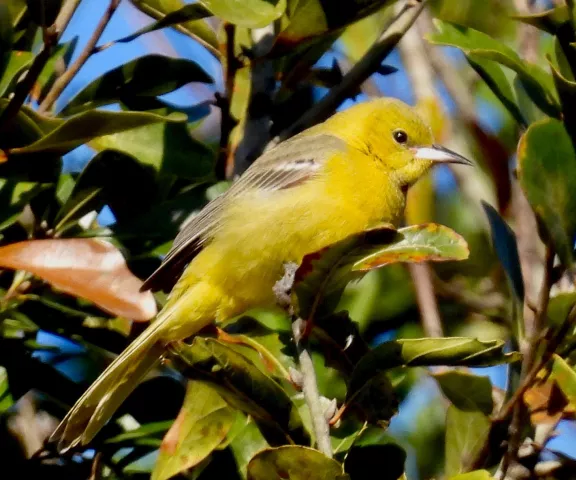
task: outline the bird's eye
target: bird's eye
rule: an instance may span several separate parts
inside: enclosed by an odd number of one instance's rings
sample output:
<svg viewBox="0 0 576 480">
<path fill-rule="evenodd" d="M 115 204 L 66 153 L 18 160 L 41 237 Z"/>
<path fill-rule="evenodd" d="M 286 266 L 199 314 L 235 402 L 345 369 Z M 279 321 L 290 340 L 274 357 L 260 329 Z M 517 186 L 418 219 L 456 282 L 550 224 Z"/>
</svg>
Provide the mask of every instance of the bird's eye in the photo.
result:
<svg viewBox="0 0 576 480">
<path fill-rule="evenodd" d="M 396 142 L 400 144 L 404 144 L 408 142 L 408 137 L 407 133 L 403 130 L 395 130 L 393 133 L 393 137 Z"/>
</svg>

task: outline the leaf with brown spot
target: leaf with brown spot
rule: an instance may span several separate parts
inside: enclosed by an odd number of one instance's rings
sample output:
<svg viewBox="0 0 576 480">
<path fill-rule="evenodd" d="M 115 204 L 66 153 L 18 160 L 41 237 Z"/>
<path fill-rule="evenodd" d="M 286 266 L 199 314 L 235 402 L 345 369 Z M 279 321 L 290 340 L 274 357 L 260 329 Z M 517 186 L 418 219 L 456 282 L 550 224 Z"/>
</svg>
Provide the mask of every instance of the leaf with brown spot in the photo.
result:
<svg viewBox="0 0 576 480">
<path fill-rule="evenodd" d="M 156 315 L 157 309 L 153 295 L 149 292 L 138 292 L 143 282 L 130 272 L 122 255 L 116 247 L 105 241 L 93 239 L 79 239 L 60 239 L 32 240 L 10 244 L 0 248 L 0 268 L 7 268 L 17 270 L 25 270 L 38 276 L 58 289 L 75 296 L 87 299 L 111 314 L 132 319 L 136 321 L 147 321 Z"/>
<path fill-rule="evenodd" d="M 160 453 L 152 475 L 152 480 L 164 480 L 172 477 L 199 464 L 203 460 L 224 440 L 235 420 L 235 413 L 214 389 L 198 381 L 189 381 L 182 409 L 172 426 L 165 436 L 160 449 Z"/>
</svg>

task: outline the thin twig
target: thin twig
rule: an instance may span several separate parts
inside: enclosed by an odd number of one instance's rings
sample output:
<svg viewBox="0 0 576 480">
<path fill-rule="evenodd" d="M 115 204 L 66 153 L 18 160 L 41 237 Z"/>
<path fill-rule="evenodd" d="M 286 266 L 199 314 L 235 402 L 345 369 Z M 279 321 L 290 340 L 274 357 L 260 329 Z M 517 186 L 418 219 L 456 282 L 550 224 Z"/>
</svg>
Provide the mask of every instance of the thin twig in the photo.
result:
<svg viewBox="0 0 576 480">
<path fill-rule="evenodd" d="M 309 110 L 298 120 L 280 134 L 278 138 L 273 140 L 272 145 L 282 141 L 307 128 L 328 118 L 344 100 L 357 90 L 360 85 L 377 70 L 388 55 L 396 46 L 400 40 L 412 25 L 426 4 L 426 0 L 415 3 L 408 0 L 403 8 L 390 25 L 366 53 L 343 78 L 341 82 L 330 90 L 328 94 Z"/>
<path fill-rule="evenodd" d="M 320 394 L 317 385 L 317 381 L 313 363 L 311 356 L 305 345 L 306 340 L 302 338 L 302 334 L 306 329 L 304 320 L 298 318 L 292 323 L 294 340 L 298 351 L 298 356 L 300 371 L 302 378 L 302 391 L 311 416 L 313 429 L 316 439 L 318 450 L 328 457 L 332 459 L 332 454 L 329 423 L 326 417 L 323 409 Z"/>
<path fill-rule="evenodd" d="M 410 264 L 409 268 L 415 288 L 417 302 L 420 312 L 422 326 L 426 335 L 430 337 L 442 337 L 444 334 L 440 315 L 433 285 L 430 266 L 427 264 Z"/>
<path fill-rule="evenodd" d="M 37 110 L 41 113 L 44 113 L 51 109 L 54 103 L 66 87 L 86 62 L 91 56 L 96 45 L 114 13 L 120 4 L 120 0 L 110 0 L 108 7 L 99 22 L 83 50 L 73 64 L 56 80 Z"/>
</svg>

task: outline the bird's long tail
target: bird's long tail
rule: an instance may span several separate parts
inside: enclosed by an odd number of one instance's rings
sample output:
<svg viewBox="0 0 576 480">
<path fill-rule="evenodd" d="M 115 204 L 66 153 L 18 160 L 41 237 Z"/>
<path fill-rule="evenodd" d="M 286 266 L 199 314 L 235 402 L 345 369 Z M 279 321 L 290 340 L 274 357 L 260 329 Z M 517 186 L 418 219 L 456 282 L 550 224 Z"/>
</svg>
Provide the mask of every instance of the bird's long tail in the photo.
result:
<svg viewBox="0 0 576 480">
<path fill-rule="evenodd" d="M 159 362 L 165 349 L 160 340 L 166 318 L 165 317 L 154 322 L 118 356 L 80 398 L 65 417 L 50 438 L 50 441 L 58 441 L 58 447 L 60 451 L 65 451 L 79 444 L 86 444 L 95 436 L 147 373 Z"/>
</svg>

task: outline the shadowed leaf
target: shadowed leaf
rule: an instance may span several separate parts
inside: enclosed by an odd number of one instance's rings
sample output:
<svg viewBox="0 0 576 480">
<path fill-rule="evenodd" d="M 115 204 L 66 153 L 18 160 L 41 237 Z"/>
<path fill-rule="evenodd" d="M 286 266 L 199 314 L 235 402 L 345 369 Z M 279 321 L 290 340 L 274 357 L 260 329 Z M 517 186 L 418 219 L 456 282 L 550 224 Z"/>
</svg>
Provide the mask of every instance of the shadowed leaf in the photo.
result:
<svg viewBox="0 0 576 480">
<path fill-rule="evenodd" d="M 453 476 L 462 472 L 483 446 L 489 433 L 491 423 L 489 418 L 480 411 L 464 411 L 460 410 L 453 405 L 450 405 L 447 412 L 446 425 L 446 435 L 445 439 L 446 445 L 445 473 L 449 476 Z"/>
<path fill-rule="evenodd" d="M 3 73 L 0 78 L 0 96 L 5 96 L 6 93 L 9 93 L 20 76 L 30 65 L 34 57 L 34 56 L 31 52 L 10 50 L 5 54 L 6 59 Z"/>
<path fill-rule="evenodd" d="M 67 104 L 60 113 L 65 116 L 71 115 L 116 102 L 124 98 L 143 97 L 153 97 L 171 92 L 191 82 L 212 83 L 212 80 L 198 64 L 189 60 L 173 58 L 161 55 L 152 54 L 140 57 L 105 73 L 90 83 L 73 98 Z"/>
<path fill-rule="evenodd" d="M 365 480 L 367 472 L 378 472 L 376 476 L 379 480 L 397 480 L 401 478 L 404 473 L 404 466 L 406 459 L 406 453 L 404 449 L 398 445 L 391 443 L 380 445 L 355 446 L 351 448 L 345 460 L 344 465 L 345 472 L 349 475 L 351 480 Z"/>
<path fill-rule="evenodd" d="M 307 447 L 297 446 L 283 446 L 283 447 L 267 449 L 260 452 L 254 456 L 248 465 L 248 480 L 270 480 L 275 478 L 289 480 L 336 480 L 343 475 L 342 466 L 334 460 L 327 457 L 318 451 Z"/>
<path fill-rule="evenodd" d="M 0 366 L 0 415 L 10 408 L 14 402 L 10 393 L 8 382 L 8 378 L 6 370 L 4 367 Z"/>
<path fill-rule="evenodd" d="M 42 27 L 49 27 L 54 23 L 64 0 L 27 0 L 26 3 L 28 7 L 28 11 L 33 21 L 38 25 Z"/>
<path fill-rule="evenodd" d="M 190 377 L 207 382 L 217 389 L 218 393 L 232 406 L 241 410 L 273 429 L 273 434 L 284 441 L 290 438 L 296 443 L 306 443 L 308 438 L 297 410 L 285 391 L 270 377 L 257 367 L 247 358 L 221 342 L 208 338 L 195 337 L 191 346 L 178 345 L 173 348 L 177 355 L 174 359 Z"/>
<path fill-rule="evenodd" d="M 571 270 L 573 259 L 573 240 L 576 233 L 576 178 L 576 154 L 570 138 L 561 122 L 553 119 L 546 119 L 531 125 L 522 137 L 518 146 L 519 180 L 529 202 L 536 213 L 543 223 L 561 261 L 567 269 Z"/>
<path fill-rule="evenodd" d="M 115 112 L 91 110 L 69 118 L 49 133 L 33 143 L 24 147 L 9 149 L 9 156 L 50 152 L 64 154 L 85 143 L 95 138 L 162 122 L 181 122 L 183 117 L 177 114 L 165 117 L 150 113 Z"/>
<path fill-rule="evenodd" d="M 129 271 L 123 256 L 117 248 L 107 242 L 91 239 L 50 239 L 48 240 L 33 240 L 10 244 L 0 248 L 0 267 L 28 271 L 38 276 L 58 289 L 75 296 L 90 300 L 104 310 L 116 315 L 126 317 L 138 321 L 150 320 L 156 313 L 156 304 L 151 292 L 139 292 L 142 282 Z"/>
<path fill-rule="evenodd" d="M 568 401 L 554 380 L 549 379 L 539 381 L 526 390 L 523 395 L 523 400 L 529 412 L 532 425 L 548 424 L 555 425 L 562 419 L 568 406 Z M 574 406 L 572 406 L 571 413 L 574 414 Z"/>
<path fill-rule="evenodd" d="M 493 207 L 482 200 L 482 205 L 490 223 L 493 246 L 500 261 L 504 269 L 513 290 L 520 302 L 524 302 L 524 285 L 515 234 L 504 220 Z"/>
<path fill-rule="evenodd" d="M 198 464 L 212 452 L 225 438 L 235 419 L 235 413 L 213 388 L 200 382 L 190 381 L 188 385 L 183 405 L 178 416 L 163 440 L 158 459 L 151 477 L 154 480 L 166 480 Z"/>
<path fill-rule="evenodd" d="M 479 411 L 487 415 L 491 415 L 493 409 L 492 386 L 491 382 L 489 378 L 460 371 L 448 371 L 450 372 L 435 374 L 434 376 L 440 387 L 443 393 L 459 410 L 466 411 Z"/>
<path fill-rule="evenodd" d="M 16 222 L 26 204 L 33 198 L 48 187 L 50 185 L 31 182 L 17 182 L 0 178 L 0 231 Z"/>
</svg>

